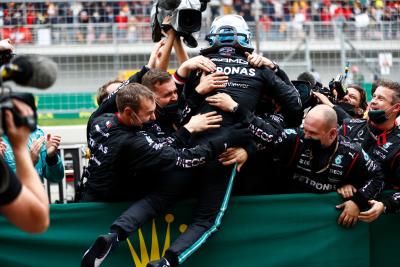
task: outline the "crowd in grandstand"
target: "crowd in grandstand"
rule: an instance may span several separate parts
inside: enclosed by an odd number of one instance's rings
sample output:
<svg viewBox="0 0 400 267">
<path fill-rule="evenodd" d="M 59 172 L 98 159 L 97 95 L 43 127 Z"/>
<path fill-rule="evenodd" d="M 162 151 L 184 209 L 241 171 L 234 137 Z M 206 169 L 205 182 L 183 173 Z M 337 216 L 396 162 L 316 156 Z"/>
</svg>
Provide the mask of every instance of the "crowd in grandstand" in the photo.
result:
<svg viewBox="0 0 400 267">
<path fill-rule="evenodd" d="M 133 1 L 103 1 L 99 2 L 93 1 L 44 2 L 42 3 L 20 3 L 16 2 L 4 3 L 0 5 L 0 25 L 4 26 L 15 25 L 79 23 L 108 23 L 112 22 L 119 23 L 127 23 L 132 17 L 140 21 L 145 17 L 149 17 L 152 2 L 148 0 L 135 0 Z M 399 20 L 400 12 L 400 1 L 380 0 L 348 0 L 336 1 L 324 0 L 316 1 L 294 0 L 286 0 L 282 1 L 274 0 L 261 0 L 261 13 L 266 15 L 266 18 L 270 21 L 296 21 L 300 20 L 309 21 L 320 21 L 324 22 L 333 20 L 342 21 L 349 21 L 356 20 L 356 17 L 365 13 L 374 21 L 395 21 Z M 228 14 L 235 12 L 241 15 L 249 22 L 254 21 L 254 0 L 213 0 L 210 2 L 211 12 L 213 17 L 223 14 Z"/>
</svg>

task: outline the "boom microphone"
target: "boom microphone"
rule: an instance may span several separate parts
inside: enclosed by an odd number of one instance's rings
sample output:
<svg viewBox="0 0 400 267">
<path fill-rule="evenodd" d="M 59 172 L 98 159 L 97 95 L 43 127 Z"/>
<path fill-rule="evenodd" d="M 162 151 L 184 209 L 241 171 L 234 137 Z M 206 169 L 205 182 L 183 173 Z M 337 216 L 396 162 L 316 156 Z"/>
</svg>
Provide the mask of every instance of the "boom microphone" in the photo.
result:
<svg viewBox="0 0 400 267">
<path fill-rule="evenodd" d="M 11 80 L 18 84 L 18 85 L 32 87 L 41 89 L 45 89 L 53 85 L 57 77 L 57 66 L 55 62 L 49 58 L 41 56 L 35 55 L 20 55 L 22 56 L 17 56 L 8 64 L 2 66 L 0 70 L 1 77 L 3 81 Z"/>
</svg>

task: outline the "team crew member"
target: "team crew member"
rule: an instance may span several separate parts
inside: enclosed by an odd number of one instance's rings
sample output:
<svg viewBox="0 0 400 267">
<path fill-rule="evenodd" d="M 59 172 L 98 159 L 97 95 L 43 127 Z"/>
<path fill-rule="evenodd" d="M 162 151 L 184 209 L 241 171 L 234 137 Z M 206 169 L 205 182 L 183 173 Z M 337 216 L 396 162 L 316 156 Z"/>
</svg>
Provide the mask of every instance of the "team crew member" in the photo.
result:
<svg viewBox="0 0 400 267">
<path fill-rule="evenodd" d="M 147 191 L 143 189 L 148 187 L 154 182 L 146 179 L 140 179 L 134 177 L 151 177 L 152 173 L 170 169 L 175 167 L 188 168 L 203 164 L 207 159 L 214 158 L 224 151 L 227 142 L 215 139 L 205 146 L 199 146 L 195 148 L 178 150 L 158 142 L 151 133 L 142 130 L 142 125 L 148 121 L 155 119 L 155 109 L 154 94 L 145 87 L 138 84 L 131 84 L 117 93 L 117 104 L 119 112 L 115 114 L 104 114 L 94 120 L 90 131 L 89 146 L 92 153 L 87 171 L 88 176 L 83 201 L 117 201 L 132 199 L 131 195 L 143 196 Z M 188 129 L 182 127 L 181 144 L 186 143 L 191 134 Z"/>
<path fill-rule="evenodd" d="M 88 171 L 89 175 L 86 190 L 83 199 L 87 201 L 100 201 L 121 200 L 132 195 L 142 197 L 156 187 L 156 192 L 165 192 L 177 196 L 182 192 L 180 179 L 177 184 L 178 188 L 174 188 L 174 181 L 157 174 L 177 168 L 188 169 L 202 165 L 223 152 L 228 146 L 240 144 L 249 137 L 247 129 L 236 129 L 235 133 L 225 137 L 220 137 L 209 142 L 208 146 L 198 146 L 194 148 L 178 150 L 157 142 L 152 134 L 141 129 L 142 125 L 150 120 L 154 120 L 155 105 L 153 93 L 144 86 L 139 84 L 129 84 L 127 87 L 117 92 L 117 103 L 119 114 L 104 114 L 94 120 L 90 134 L 90 148 L 93 153 L 89 163 Z M 136 225 L 129 221 L 118 221 L 113 225 L 114 235 L 101 236 L 85 254 L 81 266 L 94 266 L 96 261 L 97 267 L 108 254 L 118 233 L 119 240 L 125 239 L 133 232 Z M 164 202 L 157 207 L 145 202 L 145 207 L 151 207 L 155 211 L 145 216 L 137 215 L 145 220 L 150 216 L 154 216 L 160 210 L 164 208 Z M 186 137 L 191 137 L 189 132 L 184 126 L 182 130 L 187 132 Z M 141 206 L 138 211 L 148 211 Z M 182 139 L 182 143 L 186 142 Z"/>
<path fill-rule="evenodd" d="M 369 108 L 367 120 L 346 120 L 341 128 L 340 133 L 350 138 L 355 142 L 359 143 L 368 154 L 376 161 L 380 163 L 384 172 L 387 188 L 394 189 L 400 188 L 400 129 L 396 122 L 396 118 L 400 111 L 400 84 L 389 80 L 381 80 L 375 91 Z M 386 208 L 389 213 L 397 210 L 398 196 L 396 194 L 382 202 L 388 205 Z M 375 219 L 382 213 L 373 213 L 378 216 L 368 217 L 368 222 Z M 371 202 L 373 210 L 376 202 Z M 380 208 L 379 211 L 383 212 L 384 208 Z"/>
<path fill-rule="evenodd" d="M 301 120 L 301 105 L 298 93 L 294 87 L 285 83 L 270 69 L 252 67 L 247 60 L 246 52 L 252 52 L 249 28 L 241 16 L 229 15 L 215 19 L 211 27 L 210 34 L 206 37 L 210 43 L 210 47 L 202 51 L 203 56 L 197 57 L 199 65 L 210 69 L 204 73 L 196 69 L 188 68 L 186 61 L 179 67 L 174 76 L 175 80 L 179 83 L 185 83 L 184 95 L 187 100 L 194 93 L 199 93 L 194 90 L 203 76 L 212 75 L 216 71 L 224 74 L 229 77 L 226 85 L 209 94 L 224 92 L 230 94 L 240 105 L 254 112 L 262 92 L 267 92 L 269 96 L 284 106 L 283 113 L 288 116 L 291 123 L 299 124 Z M 231 170 L 222 166 L 219 161 L 207 163 L 200 171 L 204 178 L 198 192 L 199 196 L 198 215 L 207 213 L 207 216 L 195 216 L 195 223 L 191 224 L 185 232 L 179 236 L 166 252 L 164 257 L 158 261 L 150 262 L 147 266 L 175 266 L 182 263 L 202 245 L 212 233 L 216 232 L 220 225 L 222 217 L 226 209 L 234 179 L 229 179 Z M 214 137 L 232 134 L 230 127 L 236 123 L 234 116 L 226 112 L 222 112 L 203 101 L 195 111 L 191 110 L 192 114 L 217 111 L 224 117 L 220 128 L 199 133 L 192 137 L 191 145 L 205 144 Z M 213 199 L 212 204 L 206 199 Z"/>
<path fill-rule="evenodd" d="M 326 105 L 318 105 L 307 114 L 304 124 L 304 130 L 294 129 L 285 129 L 281 135 L 277 135 L 276 126 L 257 117 L 247 114 L 254 137 L 267 149 L 273 149 L 285 168 L 290 168 L 289 180 L 290 192 L 304 192 L 323 193 L 337 191 L 347 200 L 338 208 L 345 208 L 339 218 L 338 223 L 344 226 L 354 225 L 357 221 L 357 216 L 360 210 L 368 208 L 368 200 L 377 197 L 383 188 L 383 174 L 379 165 L 369 158 L 368 154 L 363 151 L 360 146 L 337 134 L 337 119 L 335 111 Z M 357 190 L 350 193 L 346 191 L 349 183 Z"/>
</svg>

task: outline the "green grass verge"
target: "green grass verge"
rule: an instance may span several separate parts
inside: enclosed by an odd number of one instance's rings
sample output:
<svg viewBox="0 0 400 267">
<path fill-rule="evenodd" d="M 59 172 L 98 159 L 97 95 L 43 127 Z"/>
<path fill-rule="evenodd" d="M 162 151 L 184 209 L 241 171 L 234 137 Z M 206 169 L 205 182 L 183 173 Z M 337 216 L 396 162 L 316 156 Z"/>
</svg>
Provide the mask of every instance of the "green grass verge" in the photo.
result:
<svg viewBox="0 0 400 267">
<path fill-rule="evenodd" d="M 78 125 L 86 125 L 88 120 L 88 118 L 59 118 L 55 119 L 39 119 L 38 121 L 38 125 L 43 126 L 59 126 Z"/>
</svg>

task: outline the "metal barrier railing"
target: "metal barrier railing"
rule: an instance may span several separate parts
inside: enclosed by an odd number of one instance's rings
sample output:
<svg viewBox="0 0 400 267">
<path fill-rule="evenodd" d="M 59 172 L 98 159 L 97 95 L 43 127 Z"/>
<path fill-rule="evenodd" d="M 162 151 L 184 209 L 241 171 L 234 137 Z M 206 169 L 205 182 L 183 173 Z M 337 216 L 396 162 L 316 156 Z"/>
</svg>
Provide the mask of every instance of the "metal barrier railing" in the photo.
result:
<svg viewBox="0 0 400 267">
<path fill-rule="evenodd" d="M 48 195 L 50 203 L 63 203 L 74 202 L 75 198 L 75 193 L 77 182 L 80 178 L 84 167 L 87 163 L 84 157 L 84 150 L 87 146 L 84 144 L 78 144 L 76 145 L 61 145 L 59 149 L 61 158 L 63 161 L 65 169 L 65 176 L 63 180 L 58 183 L 51 183 L 48 181 L 46 181 L 45 185 Z"/>
<path fill-rule="evenodd" d="M 94 44 L 133 44 L 148 43 L 152 42 L 151 37 L 151 27 L 149 22 L 137 22 L 124 24 L 114 23 L 56 24 L 38 25 L 10 26 L 3 26 L 0 31 L 2 38 L 11 38 L 17 45 L 54 45 L 85 44 L 89 45 Z M 343 30 L 344 35 L 351 40 L 396 40 L 400 39 L 400 22 L 395 21 L 389 22 L 370 23 L 362 27 L 355 22 L 338 22 L 334 21 L 326 22 L 308 22 L 300 23 L 293 21 L 287 22 L 267 22 L 258 24 L 258 35 L 259 41 L 289 41 L 298 40 L 306 37 L 312 40 L 333 40 L 337 38 L 339 30 Z M 198 40 L 203 40 L 209 28 L 205 19 L 199 35 Z M 255 36 L 256 22 L 248 22 L 249 26 Z"/>
</svg>

